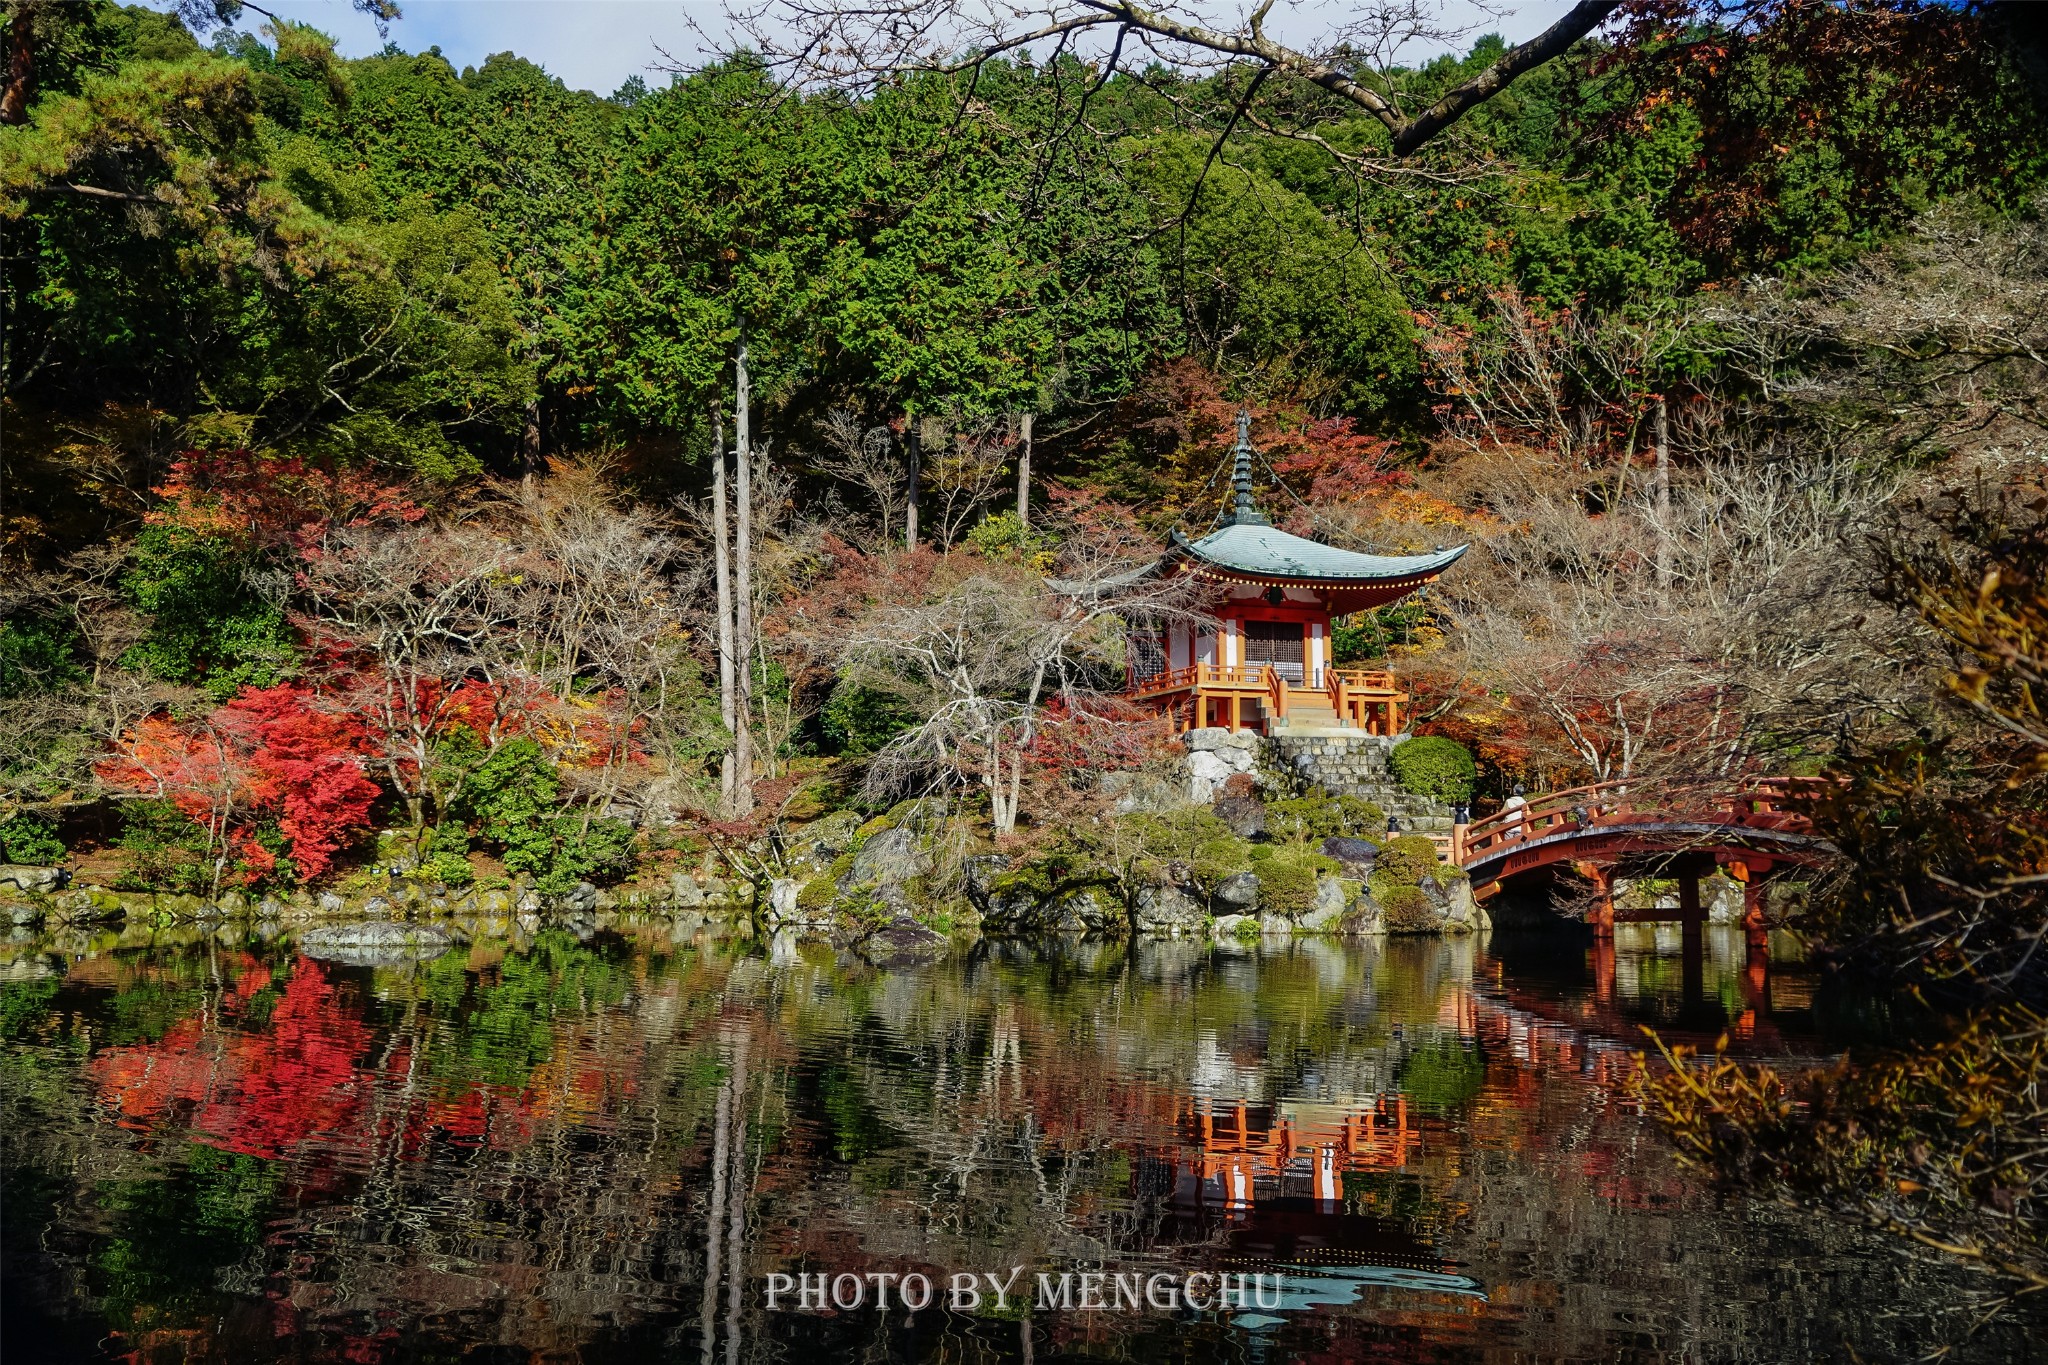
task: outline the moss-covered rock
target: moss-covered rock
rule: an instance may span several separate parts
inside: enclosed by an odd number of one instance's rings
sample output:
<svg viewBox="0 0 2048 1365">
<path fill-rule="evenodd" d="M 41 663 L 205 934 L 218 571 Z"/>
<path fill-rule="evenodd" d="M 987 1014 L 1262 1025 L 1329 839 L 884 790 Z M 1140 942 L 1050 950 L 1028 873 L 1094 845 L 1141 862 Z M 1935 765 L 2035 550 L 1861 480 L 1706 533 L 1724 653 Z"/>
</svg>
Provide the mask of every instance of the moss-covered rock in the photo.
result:
<svg viewBox="0 0 2048 1365">
<path fill-rule="evenodd" d="M 1260 888 L 1259 905 L 1265 911 L 1295 919 L 1313 910 L 1317 901 L 1319 878 L 1326 876 L 1334 876 L 1342 870 L 1336 861 L 1306 849 L 1289 849 L 1260 860 L 1252 867 Z"/>
<path fill-rule="evenodd" d="M 1268 834 L 1275 840 L 1293 842 L 1315 842 L 1331 836 L 1374 834 L 1385 828 L 1385 814 L 1379 806 L 1364 798 L 1348 795 L 1327 796 L 1316 795 L 1269 802 L 1265 805 Z"/>
</svg>

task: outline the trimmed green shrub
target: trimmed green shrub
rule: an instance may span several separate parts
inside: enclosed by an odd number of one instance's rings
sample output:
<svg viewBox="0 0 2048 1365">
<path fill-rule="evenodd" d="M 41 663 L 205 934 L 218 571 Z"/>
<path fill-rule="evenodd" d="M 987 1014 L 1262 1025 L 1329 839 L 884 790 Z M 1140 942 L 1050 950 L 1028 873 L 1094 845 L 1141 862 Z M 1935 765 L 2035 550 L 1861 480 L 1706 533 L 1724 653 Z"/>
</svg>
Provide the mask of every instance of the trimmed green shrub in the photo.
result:
<svg viewBox="0 0 2048 1365">
<path fill-rule="evenodd" d="M 0 823 L 0 862 L 31 865 L 50 865 L 61 862 L 67 849 L 57 835 L 55 826 L 45 818 L 28 812 L 22 812 Z"/>
<path fill-rule="evenodd" d="M 1466 1103 L 1478 1094 L 1484 1082 L 1485 1066 L 1477 1048 L 1461 1045 L 1449 1040 L 1440 1039 L 1428 1043 L 1409 1055 L 1401 1064 L 1398 1075 L 1398 1086 L 1424 1109 L 1440 1113 Z"/>
<path fill-rule="evenodd" d="M 475 880 L 474 870 L 467 858 L 457 853 L 442 851 L 432 854 L 422 862 L 420 870 L 424 876 L 452 888 L 469 887 Z"/>
<path fill-rule="evenodd" d="M 456 803 L 458 810 L 477 820 L 481 837 L 503 847 L 506 870 L 531 876 L 536 890 L 544 894 L 562 894 L 583 880 L 602 885 L 617 882 L 631 873 L 635 864 L 634 830 L 619 819 L 586 819 L 581 813 L 559 811 L 560 778 L 535 740 L 520 737 L 503 743 L 467 777 Z"/>
<path fill-rule="evenodd" d="M 1476 775 L 1476 766 L 1470 751 L 1454 740 L 1433 736 L 1423 736 L 1407 740 L 1391 749 L 1389 763 L 1396 780 L 1410 793 L 1448 802 L 1463 802 L 1470 799 Z"/>
<path fill-rule="evenodd" d="M 1377 838 L 1385 823 L 1385 814 L 1375 803 L 1349 794 L 1332 797 L 1302 797 L 1270 802 L 1266 806 L 1268 832 L 1273 839 L 1298 842 L 1316 842 L 1333 835 L 1366 835 Z"/>
<path fill-rule="evenodd" d="M 1260 904 L 1262 909 L 1284 915 L 1297 916 L 1313 908 L 1316 900 L 1318 876 L 1323 873 L 1333 874 L 1341 869 L 1336 861 L 1311 852 L 1288 850 L 1254 863 L 1253 871 L 1260 885 Z"/>
<path fill-rule="evenodd" d="M 1140 814 L 1124 817 L 1124 826 L 1143 846 L 1155 871 L 1173 861 L 1187 864 L 1198 882 L 1206 887 L 1245 868 L 1252 859 L 1255 846 L 1236 836 L 1224 822 L 1205 809 L 1191 808 L 1160 814 Z"/>
<path fill-rule="evenodd" d="M 1420 888 L 1412 885 L 1396 885 L 1375 896 L 1381 903 L 1383 927 L 1390 933 L 1433 933 L 1439 926 L 1437 912 Z"/>
<path fill-rule="evenodd" d="M 1403 835 L 1389 842 L 1380 849 L 1375 869 L 1397 883 L 1416 886 L 1424 876 L 1435 876 L 1440 865 L 1435 844 L 1423 835 Z"/>
</svg>

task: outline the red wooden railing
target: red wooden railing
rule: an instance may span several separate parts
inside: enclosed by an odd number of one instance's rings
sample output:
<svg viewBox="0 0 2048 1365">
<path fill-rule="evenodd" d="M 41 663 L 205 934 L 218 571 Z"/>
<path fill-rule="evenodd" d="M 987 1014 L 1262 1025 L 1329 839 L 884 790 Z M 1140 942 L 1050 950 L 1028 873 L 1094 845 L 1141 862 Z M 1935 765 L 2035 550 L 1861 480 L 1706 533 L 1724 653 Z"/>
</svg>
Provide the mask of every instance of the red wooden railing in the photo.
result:
<svg viewBox="0 0 2048 1365">
<path fill-rule="evenodd" d="M 1764 830 L 1806 831 L 1811 826 L 1799 806 L 1825 783 L 1823 778 L 1755 777 L 1731 781 L 1634 779 L 1603 782 L 1537 796 L 1522 807 L 1505 809 L 1463 828 L 1452 851 L 1453 861 L 1468 866 L 1499 852 L 1505 846 L 1531 842 L 1562 833 L 1648 823 L 1695 823 Z"/>
<path fill-rule="evenodd" d="M 1126 693 L 1135 700 L 1202 688 L 1254 692 L 1268 691 L 1269 686 L 1266 676 L 1271 671 L 1268 666 L 1259 664 L 1235 666 L 1200 663 L 1188 667 L 1165 671 L 1136 681 Z"/>
<path fill-rule="evenodd" d="M 1338 720 L 1354 725 L 1368 734 L 1394 735 L 1399 733 L 1401 705 L 1408 697 L 1398 689 L 1392 672 L 1383 670 L 1347 669 L 1331 667 L 1324 670 L 1325 687 Z"/>
</svg>

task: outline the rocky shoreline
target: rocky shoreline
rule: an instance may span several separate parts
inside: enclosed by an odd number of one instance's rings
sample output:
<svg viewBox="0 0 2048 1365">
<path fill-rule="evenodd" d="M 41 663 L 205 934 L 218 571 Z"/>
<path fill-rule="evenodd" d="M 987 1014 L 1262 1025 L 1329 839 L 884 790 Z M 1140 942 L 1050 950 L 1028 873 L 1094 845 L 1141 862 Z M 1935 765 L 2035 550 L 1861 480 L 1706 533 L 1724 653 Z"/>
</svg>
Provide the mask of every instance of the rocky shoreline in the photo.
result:
<svg viewBox="0 0 2048 1365">
<path fill-rule="evenodd" d="M 335 925 L 408 925 L 406 933 L 363 932 L 360 948 L 432 946 L 428 926 L 471 925 L 478 932 L 537 931 L 552 923 L 585 929 L 603 915 L 667 923 L 680 935 L 770 936 L 791 933 L 859 946 L 879 959 L 902 959 L 940 952 L 955 937 L 1028 938 L 1049 935 L 1238 941 L 1302 935 L 1468 934 L 1491 927 L 1463 872 L 1441 863 L 1429 838 L 1390 830 L 1382 806 L 1352 793 L 1331 794 L 1279 765 L 1257 736 L 1195 730 L 1175 771 L 1149 776 L 1117 774 L 1118 847 L 1099 846 L 1090 857 L 1011 857 L 961 846 L 962 825 L 944 805 L 912 801 L 874 819 L 840 809 L 745 851 L 750 876 L 702 859 L 696 872 L 673 869 L 606 889 L 585 882 L 554 894 L 502 878 L 459 887 L 434 878 L 430 866 L 388 852 L 334 886 L 271 895 L 230 891 L 216 897 L 77 885 L 62 867 L 0 866 L 0 921 L 19 939 L 44 930 L 142 935 L 180 927 L 249 922 L 262 932 L 324 935 L 347 947 Z M 1410 824 L 1429 812 L 1403 807 Z M 380 851 L 403 842 L 392 830 Z"/>
</svg>

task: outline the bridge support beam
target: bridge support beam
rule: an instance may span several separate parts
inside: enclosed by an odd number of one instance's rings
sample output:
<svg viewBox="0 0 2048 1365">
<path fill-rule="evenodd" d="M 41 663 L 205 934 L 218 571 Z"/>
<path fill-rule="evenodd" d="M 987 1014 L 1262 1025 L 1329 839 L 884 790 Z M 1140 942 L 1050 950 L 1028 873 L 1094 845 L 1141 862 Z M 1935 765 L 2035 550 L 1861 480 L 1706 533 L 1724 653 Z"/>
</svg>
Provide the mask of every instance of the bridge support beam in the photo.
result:
<svg viewBox="0 0 2048 1365">
<path fill-rule="evenodd" d="M 1687 1004 L 1698 1003 L 1704 997 L 1704 930 L 1706 918 L 1701 902 L 1698 871 L 1687 868 L 1678 876 L 1679 908 L 1682 925 L 1682 963 L 1684 996 Z"/>
<path fill-rule="evenodd" d="M 1614 872 L 1611 867 L 1587 861 L 1575 861 L 1572 865 L 1574 871 L 1591 883 L 1593 898 L 1586 915 L 1586 922 L 1591 929 L 1595 940 L 1611 942 L 1614 936 L 1615 910 L 1613 896 Z"/>
<path fill-rule="evenodd" d="M 1743 926 L 1749 956 L 1757 957 L 1766 955 L 1768 947 L 1768 929 L 1764 919 L 1762 886 L 1753 876 L 1744 882 L 1743 893 Z"/>
</svg>

